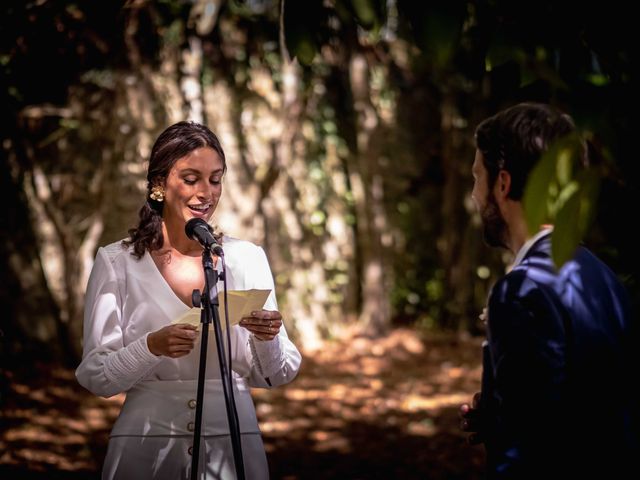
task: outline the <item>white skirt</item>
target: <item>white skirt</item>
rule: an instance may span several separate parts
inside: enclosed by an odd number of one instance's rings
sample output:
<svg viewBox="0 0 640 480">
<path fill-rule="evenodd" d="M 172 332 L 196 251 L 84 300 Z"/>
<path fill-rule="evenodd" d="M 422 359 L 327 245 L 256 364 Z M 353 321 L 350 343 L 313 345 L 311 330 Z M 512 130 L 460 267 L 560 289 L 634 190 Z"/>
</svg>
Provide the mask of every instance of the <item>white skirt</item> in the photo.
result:
<svg viewBox="0 0 640 480">
<path fill-rule="evenodd" d="M 191 476 L 191 466 L 192 458 L 189 450 L 193 443 L 193 436 L 115 436 L 110 439 L 102 473 L 102 480 L 189 480 Z M 198 474 L 198 480 L 236 480 L 236 472 L 233 460 L 233 452 L 230 435 L 201 437 Z M 269 479 L 268 466 L 261 436 L 255 433 L 243 433 L 241 437 L 244 469 L 246 478 L 252 480 Z"/>
</svg>

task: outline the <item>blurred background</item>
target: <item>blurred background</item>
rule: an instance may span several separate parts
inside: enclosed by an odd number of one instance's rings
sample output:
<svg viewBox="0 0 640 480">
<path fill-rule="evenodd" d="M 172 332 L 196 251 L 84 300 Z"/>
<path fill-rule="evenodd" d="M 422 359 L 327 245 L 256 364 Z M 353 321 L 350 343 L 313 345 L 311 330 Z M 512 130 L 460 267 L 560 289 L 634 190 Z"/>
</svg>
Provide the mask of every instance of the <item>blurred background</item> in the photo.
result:
<svg viewBox="0 0 640 480">
<path fill-rule="evenodd" d="M 580 4 L 543 0 L 528 4 L 503 0 L 450 1 L 376 0 L 133 0 L 125 1 L 5 0 L 0 7 L 1 132 L 0 282 L 0 473 L 5 478 L 98 478 L 110 428 L 124 398 L 98 399 L 78 386 L 72 373 L 81 356 L 83 292 L 97 247 L 126 237 L 144 200 L 146 162 L 155 137 L 169 125 L 186 118 L 206 123 L 220 138 L 228 159 L 223 198 L 213 218 L 220 231 L 261 244 L 269 257 L 287 330 L 304 352 L 305 361 L 298 380 L 278 390 L 254 392 L 273 478 L 482 478 L 483 449 L 467 445 L 458 429 L 457 408 L 479 388 L 483 325 L 478 319 L 491 285 L 503 272 L 511 257 L 484 246 L 479 219 L 470 200 L 474 128 L 484 117 L 522 100 L 551 102 L 570 114 L 601 154 L 595 167 L 600 179 L 599 197 L 591 209 L 591 226 L 581 237 L 625 282 L 638 312 L 640 255 L 632 230 L 640 185 L 634 93 L 637 73 L 637 18 L 623 2 Z"/>
</svg>

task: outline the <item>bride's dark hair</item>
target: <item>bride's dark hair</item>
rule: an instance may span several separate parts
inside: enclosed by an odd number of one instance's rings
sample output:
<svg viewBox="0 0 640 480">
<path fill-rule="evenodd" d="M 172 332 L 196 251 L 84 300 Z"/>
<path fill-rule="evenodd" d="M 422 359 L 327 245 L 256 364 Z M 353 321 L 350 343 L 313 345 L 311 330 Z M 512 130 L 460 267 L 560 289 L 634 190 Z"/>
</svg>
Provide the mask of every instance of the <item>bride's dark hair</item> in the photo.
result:
<svg viewBox="0 0 640 480">
<path fill-rule="evenodd" d="M 169 127 L 160 134 L 152 148 L 147 175 L 147 190 L 146 201 L 139 212 L 139 221 L 138 226 L 129 230 L 129 238 L 121 242 L 126 247 L 133 245 L 132 255 L 141 258 L 147 250 L 151 252 L 159 249 L 163 246 L 164 240 L 162 232 L 162 215 L 164 203 L 155 200 L 150 197 L 152 187 L 159 185 L 163 186 L 170 171 L 176 161 L 199 148 L 208 147 L 213 149 L 219 156 L 223 165 L 223 171 L 226 171 L 226 163 L 225 156 L 217 136 L 207 127 L 198 123 L 190 121 L 182 121 Z"/>
</svg>

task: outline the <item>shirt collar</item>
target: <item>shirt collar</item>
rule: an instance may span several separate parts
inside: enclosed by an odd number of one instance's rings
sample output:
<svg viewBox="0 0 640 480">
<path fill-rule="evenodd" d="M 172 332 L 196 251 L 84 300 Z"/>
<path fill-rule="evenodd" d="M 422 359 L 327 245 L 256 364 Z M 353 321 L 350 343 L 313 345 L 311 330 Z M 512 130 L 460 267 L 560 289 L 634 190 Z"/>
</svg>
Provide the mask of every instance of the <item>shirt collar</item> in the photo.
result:
<svg viewBox="0 0 640 480">
<path fill-rule="evenodd" d="M 553 231 L 553 225 L 542 229 L 535 235 L 525 242 L 518 252 L 513 263 L 513 267 L 514 267 L 520 264 L 531 248 L 538 240 L 545 236 L 549 234 Z"/>
</svg>

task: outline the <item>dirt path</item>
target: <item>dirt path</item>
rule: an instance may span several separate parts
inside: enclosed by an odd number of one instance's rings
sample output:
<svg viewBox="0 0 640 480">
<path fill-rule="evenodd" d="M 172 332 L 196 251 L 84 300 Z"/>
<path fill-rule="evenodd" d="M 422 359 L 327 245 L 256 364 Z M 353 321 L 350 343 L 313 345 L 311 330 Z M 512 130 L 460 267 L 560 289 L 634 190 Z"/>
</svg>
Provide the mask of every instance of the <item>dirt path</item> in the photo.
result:
<svg viewBox="0 0 640 480">
<path fill-rule="evenodd" d="M 291 385 L 272 390 L 254 390 L 254 397 L 273 479 L 481 479 L 483 457 L 482 448 L 468 446 L 458 428 L 457 407 L 479 389 L 480 373 L 480 340 L 438 336 L 421 337 L 412 330 L 396 330 L 385 338 L 374 340 L 357 336 L 337 342 L 327 342 L 319 352 L 306 352 L 299 376 Z M 37 479 L 96 479 L 105 452 L 108 433 L 119 411 L 123 395 L 106 400 L 95 397 L 77 385 L 72 371 L 43 365 L 29 371 L 8 372 L 9 388 L 2 410 L 0 441 L 0 478 Z"/>
</svg>

